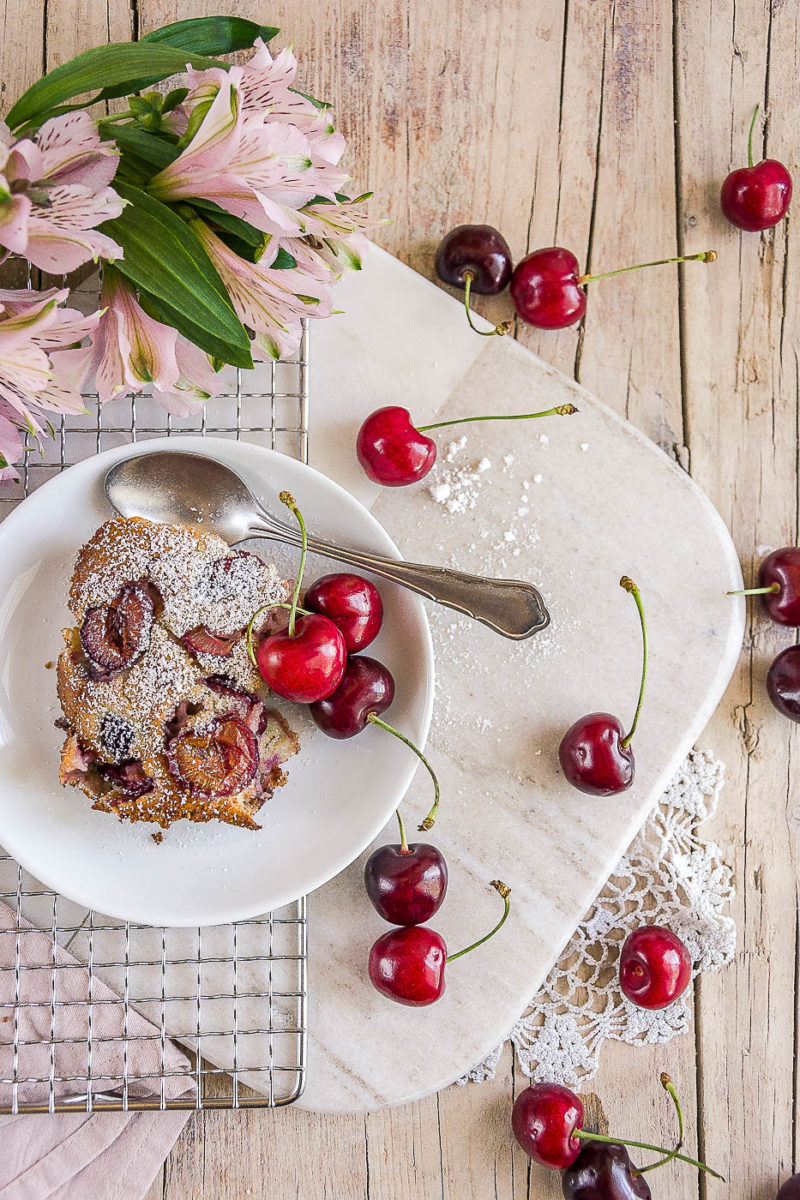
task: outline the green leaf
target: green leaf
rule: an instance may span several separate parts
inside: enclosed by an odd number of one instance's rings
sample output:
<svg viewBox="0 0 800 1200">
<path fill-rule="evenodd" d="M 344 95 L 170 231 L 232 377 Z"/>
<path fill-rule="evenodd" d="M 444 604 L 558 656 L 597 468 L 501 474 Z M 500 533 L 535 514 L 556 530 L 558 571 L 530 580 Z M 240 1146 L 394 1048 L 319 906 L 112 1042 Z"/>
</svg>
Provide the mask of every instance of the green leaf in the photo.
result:
<svg viewBox="0 0 800 1200">
<path fill-rule="evenodd" d="M 270 265 L 272 269 L 291 269 L 297 266 L 297 261 L 285 248 L 281 247 L 274 261 Z"/>
<path fill-rule="evenodd" d="M 121 182 L 115 188 L 128 203 L 120 216 L 103 224 L 100 228 L 122 246 L 125 257 L 115 262 L 115 267 L 133 283 L 167 305 L 194 329 L 193 341 L 202 348 L 217 355 L 221 343 L 227 347 L 226 361 L 246 367 L 251 361 L 248 335 L 235 313 L 223 283 L 194 232 L 175 212 L 140 189 Z"/>
<path fill-rule="evenodd" d="M 219 369 L 219 364 L 229 363 L 235 366 L 249 369 L 254 366 L 249 353 L 237 351 L 233 353 L 230 345 L 222 340 L 217 341 L 213 336 L 201 330 L 190 320 L 161 299 L 157 298 L 140 288 L 139 292 L 142 305 L 149 314 L 176 329 L 195 344 L 201 346 L 214 360 L 214 370 Z"/>
<path fill-rule="evenodd" d="M 269 236 L 242 219 L 229 213 L 214 202 L 206 199 L 193 197 L 190 202 L 193 207 L 200 209 L 205 213 L 209 213 L 209 219 L 212 223 L 229 232 L 248 245 L 258 249 L 263 249 Z"/>
<path fill-rule="evenodd" d="M 146 131 L 136 124 L 107 124 L 101 120 L 98 125 L 101 136 L 114 139 L 121 150 L 130 152 L 138 160 L 147 164 L 153 168 L 151 174 L 157 173 L 172 163 L 178 156 L 180 152 L 174 143 Z"/>
<path fill-rule="evenodd" d="M 211 55 L 230 53 L 251 47 L 258 37 L 266 43 L 279 33 L 279 28 L 259 24 L 243 18 L 222 16 L 210 16 L 183 20 L 162 27 L 147 34 L 140 41 L 150 43 L 163 43 L 198 54 Z"/>
<path fill-rule="evenodd" d="M 22 95 L 8 113 L 6 120 L 11 129 L 49 112 L 71 98 L 99 88 L 104 90 L 89 103 L 111 95 L 123 95 L 185 70 L 187 62 L 200 69 L 228 65 L 172 46 L 141 42 L 137 43 L 114 43 L 84 52 L 43 76 Z M 143 71 L 147 73 L 146 80 L 142 80 Z"/>
<path fill-rule="evenodd" d="M 323 101 L 316 98 L 295 88 L 289 88 L 289 90 L 307 100 L 316 108 L 320 110 L 324 110 L 332 107 L 332 103 L 327 101 Z"/>
</svg>

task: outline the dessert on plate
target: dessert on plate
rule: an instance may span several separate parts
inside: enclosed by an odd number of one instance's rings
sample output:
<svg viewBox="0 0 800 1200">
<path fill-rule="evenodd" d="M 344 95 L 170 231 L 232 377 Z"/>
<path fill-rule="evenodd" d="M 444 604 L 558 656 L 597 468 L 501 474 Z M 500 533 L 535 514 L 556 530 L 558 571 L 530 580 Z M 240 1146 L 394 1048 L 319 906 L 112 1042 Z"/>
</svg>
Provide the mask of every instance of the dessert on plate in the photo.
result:
<svg viewBox="0 0 800 1200">
<path fill-rule="evenodd" d="M 214 819 L 257 830 L 256 813 L 285 778 L 282 766 L 298 749 L 298 738 L 270 702 L 270 693 L 247 655 L 245 632 L 252 614 L 265 606 L 288 601 L 292 583 L 280 578 L 275 566 L 246 551 L 232 549 L 217 535 L 121 516 L 105 523 L 78 552 L 68 602 L 76 625 L 63 630 L 65 646 L 58 660 L 58 691 L 66 736 L 61 755 L 60 781 L 81 788 L 97 808 L 126 820 L 154 822 L 165 828 L 182 817 L 199 823 Z M 286 609 L 277 607 L 267 619 L 271 626 L 285 623 Z"/>
</svg>

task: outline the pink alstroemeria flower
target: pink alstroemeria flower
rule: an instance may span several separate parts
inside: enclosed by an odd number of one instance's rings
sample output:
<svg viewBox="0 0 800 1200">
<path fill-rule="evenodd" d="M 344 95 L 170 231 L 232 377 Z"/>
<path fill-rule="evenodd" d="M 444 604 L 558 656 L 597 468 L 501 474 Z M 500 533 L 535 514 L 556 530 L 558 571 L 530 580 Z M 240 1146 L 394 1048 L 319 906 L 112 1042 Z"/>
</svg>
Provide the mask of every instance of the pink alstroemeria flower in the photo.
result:
<svg viewBox="0 0 800 1200">
<path fill-rule="evenodd" d="M 90 346 L 67 353 L 74 379 L 85 380 L 94 375 L 99 401 L 104 403 L 124 395 L 136 395 L 152 384 L 152 397 L 176 416 L 190 415 L 207 399 L 220 391 L 218 378 L 204 352 L 180 338 L 176 330 L 151 317 L 141 306 L 132 285 L 112 267 L 106 265 L 101 293 L 102 313 Z"/>
<path fill-rule="evenodd" d="M 296 210 L 317 195 L 318 178 L 312 167 L 308 140 L 300 130 L 288 123 L 265 123 L 260 114 L 244 114 L 239 93 L 242 69 L 234 67 L 219 81 L 202 82 L 187 98 L 183 105 L 191 112 L 212 100 L 193 138 L 177 159 L 154 177 L 147 187 L 152 196 L 165 201 L 190 200 L 194 197 L 207 198 L 268 234 L 296 234 L 302 230 Z"/>
<path fill-rule="evenodd" d="M 89 260 L 121 258 L 122 250 L 109 236 L 96 230 L 96 226 L 120 214 L 125 204 L 110 185 L 118 166 L 118 154 L 114 143 L 102 141 L 90 116 L 81 110 L 47 120 L 32 139 L 14 140 L 8 128 L 0 121 L 0 246 L 29 259 L 36 266 L 53 274 L 68 273 Z"/>
<path fill-rule="evenodd" d="M 10 478 L 14 473 L 7 468 L 22 452 L 20 430 L 26 430 L 35 438 L 43 431 L 44 412 L 73 414 L 86 411 L 82 397 L 69 369 L 68 356 L 77 352 L 68 348 L 81 341 L 96 328 L 100 314 L 85 316 L 76 310 L 60 307 L 68 295 L 67 289 L 52 289 L 45 292 L 26 290 L 0 290 L 0 454 L 5 465 L 0 466 L 0 479 Z"/>
<path fill-rule="evenodd" d="M 223 281 L 239 318 L 254 335 L 253 357 L 264 359 L 277 359 L 291 355 L 298 347 L 302 331 L 301 322 L 302 317 L 325 318 L 332 312 L 332 301 L 327 289 L 319 280 L 299 267 L 288 270 L 274 270 L 268 264 L 277 253 L 277 245 L 269 258 L 270 245 L 260 263 L 252 263 L 240 258 L 200 219 L 190 223 Z"/>
</svg>

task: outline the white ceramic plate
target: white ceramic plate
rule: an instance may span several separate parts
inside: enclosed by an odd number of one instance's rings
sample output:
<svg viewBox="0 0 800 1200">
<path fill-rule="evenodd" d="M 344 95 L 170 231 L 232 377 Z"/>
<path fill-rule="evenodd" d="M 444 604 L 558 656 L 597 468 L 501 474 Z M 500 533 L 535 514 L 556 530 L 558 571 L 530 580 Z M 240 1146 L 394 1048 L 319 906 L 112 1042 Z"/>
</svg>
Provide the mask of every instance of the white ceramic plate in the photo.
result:
<svg viewBox="0 0 800 1200">
<path fill-rule="evenodd" d="M 0 842 L 32 875 L 71 900 L 113 917 L 152 925 L 193 926 L 244 919 L 284 905 L 324 884 L 353 861 L 385 825 L 410 783 L 418 760 L 386 732 L 370 727 L 355 739 L 342 742 L 325 738 L 303 711 L 288 704 L 285 710 L 301 739 L 301 751 L 288 765 L 289 780 L 260 811 L 261 832 L 250 832 L 216 822 L 198 826 L 182 820 L 169 828 L 160 846 L 150 838 L 157 826 L 123 823 L 113 816 L 96 812 L 78 789 L 62 789 L 57 781 L 61 733 L 52 725 L 58 714 L 55 671 L 44 666 L 61 651 L 61 627 L 71 622 L 64 600 L 78 547 L 112 514 L 101 487 L 108 468 L 122 458 L 167 446 L 210 454 L 239 472 L 266 506 L 279 510 L 278 493 L 285 488 L 294 492 L 312 532 L 400 558 L 389 536 L 363 506 L 324 475 L 281 454 L 243 442 L 175 436 L 114 449 L 72 467 L 39 488 L 0 524 Z M 427 620 L 420 599 L 395 585 L 379 582 L 386 609 L 383 630 L 369 652 L 390 666 L 398 691 L 388 719 L 421 746 L 427 735 L 433 700 L 433 656 Z M 292 575 L 296 567 L 296 552 L 259 540 L 249 546 Z M 306 580 L 337 567 L 330 561 L 309 557 Z"/>
</svg>

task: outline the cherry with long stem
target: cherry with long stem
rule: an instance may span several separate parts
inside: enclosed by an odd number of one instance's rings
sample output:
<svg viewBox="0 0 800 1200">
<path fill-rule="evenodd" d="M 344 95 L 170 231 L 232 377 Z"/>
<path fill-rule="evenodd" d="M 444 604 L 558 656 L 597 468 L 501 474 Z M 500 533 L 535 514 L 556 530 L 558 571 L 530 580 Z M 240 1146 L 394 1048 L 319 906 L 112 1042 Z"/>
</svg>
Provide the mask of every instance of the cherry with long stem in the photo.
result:
<svg viewBox="0 0 800 1200">
<path fill-rule="evenodd" d="M 263 679 L 276 694 L 297 703 L 313 703 L 328 697 L 339 687 L 347 664 L 347 652 L 344 637 L 336 625 L 324 615 L 312 613 L 298 617 L 298 604 L 307 555 L 307 532 L 302 514 L 293 496 L 286 490 L 280 493 L 281 502 L 292 512 L 298 522 L 301 535 L 301 555 L 290 604 L 287 630 L 264 636 L 255 653 L 256 666 Z M 255 614 L 248 626 L 248 652 L 252 653 L 252 633 Z"/>
<path fill-rule="evenodd" d="M 536 419 L 542 417 L 571 415 L 579 411 L 573 404 L 564 404 L 538 412 L 521 414 L 496 414 L 465 417 L 427 424 L 418 428 L 412 422 L 408 409 L 400 406 L 386 406 L 370 414 L 363 423 L 357 436 L 357 453 L 359 461 L 370 479 L 385 486 L 402 486 L 419 481 L 429 473 L 435 463 L 437 455 L 437 444 L 427 435 L 427 431 L 479 421 L 499 421 Z"/>
<path fill-rule="evenodd" d="M 565 734 L 559 746 L 559 761 L 565 777 L 577 789 L 588 794 L 604 796 L 614 795 L 629 788 L 633 782 L 635 766 L 631 743 L 637 728 L 644 700 L 648 665 L 648 638 L 643 606 L 638 587 L 627 575 L 620 580 L 620 586 L 632 595 L 636 604 L 640 622 L 642 642 L 642 665 L 638 698 L 634 717 L 627 734 L 618 718 L 610 713 L 594 712 L 578 719 Z"/>
<path fill-rule="evenodd" d="M 616 276 L 633 271 L 662 265 L 679 264 L 695 261 L 711 263 L 717 260 L 717 251 L 710 250 L 690 255 L 674 256 L 628 266 L 610 271 L 595 274 L 587 273 L 576 278 L 576 283 L 582 287 L 589 283 Z"/>
</svg>

